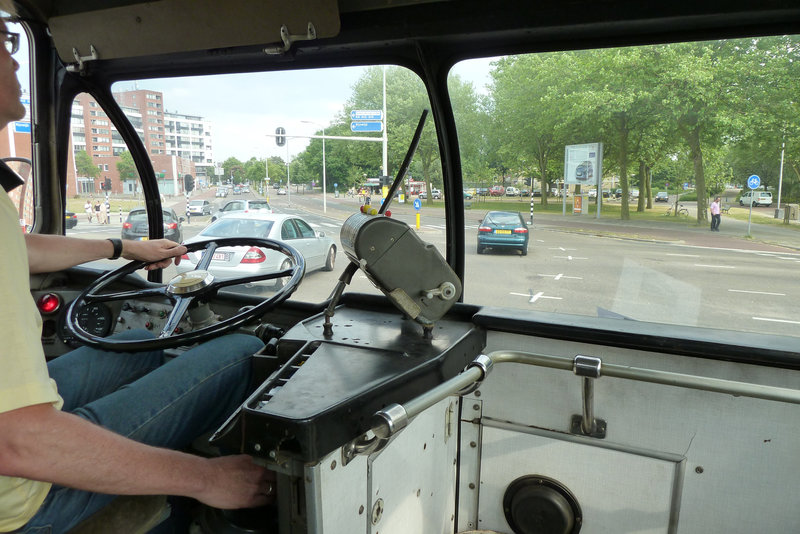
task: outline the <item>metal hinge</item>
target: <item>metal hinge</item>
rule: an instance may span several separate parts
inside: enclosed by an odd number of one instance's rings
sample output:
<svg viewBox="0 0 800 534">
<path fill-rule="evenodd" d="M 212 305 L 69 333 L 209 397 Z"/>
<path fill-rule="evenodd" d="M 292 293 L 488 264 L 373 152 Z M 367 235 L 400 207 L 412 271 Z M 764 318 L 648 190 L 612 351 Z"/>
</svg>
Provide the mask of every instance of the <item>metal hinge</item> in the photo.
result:
<svg viewBox="0 0 800 534">
<path fill-rule="evenodd" d="M 306 35 L 298 34 L 293 35 L 289 33 L 289 29 L 286 25 L 282 25 L 280 29 L 280 36 L 284 46 L 274 46 L 264 48 L 264 53 L 271 55 L 279 55 L 288 52 L 293 42 L 300 41 L 312 40 L 316 39 L 316 31 L 312 22 L 308 22 Z"/>
<path fill-rule="evenodd" d="M 77 72 L 81 74 L 85 73 L 85 64 L 87 61 L 100 59 L 94 46 L 89 44 L 90 54 L 87 56 L 81 56 L 76 47 L 72 49 L 73 56 L 75 60 L 75 64 L 68 64 L 66 67 L 69 72 Z"/>
</svg>

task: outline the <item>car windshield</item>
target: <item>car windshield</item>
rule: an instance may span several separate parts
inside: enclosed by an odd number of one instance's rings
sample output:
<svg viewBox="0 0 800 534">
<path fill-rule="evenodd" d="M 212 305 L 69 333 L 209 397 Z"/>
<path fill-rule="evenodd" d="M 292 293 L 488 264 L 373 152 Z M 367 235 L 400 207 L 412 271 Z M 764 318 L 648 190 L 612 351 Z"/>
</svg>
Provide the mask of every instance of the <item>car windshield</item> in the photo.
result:
<svg viewBox="0 0 800 534">
<path fill-rule="evenodd" d="M 259 201 L 255 200 L 257 201 L 250 201 L 249 204 L 249 208 L 254 210 L 261 209 L 269 209 L 270 207 L 267 201 Z"/>
<path fill-rule="evenodd" d="M 519 215 L 515 213 L 491 212 L 485 217 L 484 222 L 485 224 L 508 225 L 520 225 L 521 223 Z"/>
<path fill-rule="evenodd" d="M 230 218 L 224 218 L 217 221 L 202 231 L 199 235 L 206 238 L 217 237 L 249 237 L 266 238 L 268 235 L 273 225 L 273 221 L 266 221 L 246 219 Z"/>
<path fill-rule="evenodd" d="M 129 213 L 128 220 L 133 223 L 147 222 L 147 214 L 145 210 L 141 209 L 137 210 L 133 210 Z M 164 222 L 173 221 L 176 219 L 167 211 L 163 211 L 163 218 Z"/>
</svg>

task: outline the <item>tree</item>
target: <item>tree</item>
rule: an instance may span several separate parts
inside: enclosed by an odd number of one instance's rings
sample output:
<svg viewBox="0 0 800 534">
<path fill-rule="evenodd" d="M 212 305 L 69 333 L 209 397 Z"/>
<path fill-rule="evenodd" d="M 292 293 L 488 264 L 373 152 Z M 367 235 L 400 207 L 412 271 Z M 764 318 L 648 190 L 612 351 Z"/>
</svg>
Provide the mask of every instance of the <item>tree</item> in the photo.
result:
<svg viewBox="0 0 800 534">
<path fill-rule="evenodd" d="M 75 155 L 75 161 L 76 171 L 79 176 L 89 177 L 93 179 L 98 177 L 100 174 L 100 168 L 93 162 L 91 158 L 85 150 L 80 150 Z"/>
<path fill-rule="evenodd" d="M 125 151 L 120 154 L 120 158 L 116 165 L 119 174 L 120 180 L 124 181 L 135 180 L 139 181 L 139 175 L 133 160 L 132 155 L 129 151 Z"/>
</svg>

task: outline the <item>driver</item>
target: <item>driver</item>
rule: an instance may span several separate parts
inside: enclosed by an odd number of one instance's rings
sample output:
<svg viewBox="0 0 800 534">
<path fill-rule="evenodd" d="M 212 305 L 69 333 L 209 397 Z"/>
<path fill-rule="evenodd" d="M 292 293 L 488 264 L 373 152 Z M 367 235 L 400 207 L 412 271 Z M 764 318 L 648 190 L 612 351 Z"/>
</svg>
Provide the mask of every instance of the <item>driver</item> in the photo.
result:
<svg viewBox="0 0 800 534">
<path fill-rule="evenodd" d="M 0 305 L 2 309 L 0 361 L 0 532 L 65 532 L 110 502 L 117 495 L 149 494 L 187 496 L 215 507 L 229 509 L 264 505 L 273 499 L 274 475 L 244 455 L 204 458 L 176 451 L 219 424 L 244 400 L 250 380 L 250 356 L 263 345 L 255 336 L 237 334 L 215 339 L 165 363 L 160 351 L 131 354 L 104 352 L 84 347 L 46 363 L 41 344 L 41 319 L 29 292 L 29 274 L 61 270 L 91 260 L 114 257 L 156 262 L 148 268 L 161 268 L 178 261 L 187 248 L 168 240 L 124 241 L 120 251 L 112 240 L 78 239 L 52 235 L 24 235 L 20 230 L 17 213 L 4 188 L 13 187 L 16 176 L 5 165 L 0 171 L 0 246 L 4 257 L 0 265 Z M 19 65 L 12 57 L 19 37 L 9 33 L 4 22 L 0 23 L 0 98 L 0 129 L 25 115 L 16 74 Z M 13 7 L 10 0 L 0 0 L 0 8 L 10 13 Z"/>
</svg>

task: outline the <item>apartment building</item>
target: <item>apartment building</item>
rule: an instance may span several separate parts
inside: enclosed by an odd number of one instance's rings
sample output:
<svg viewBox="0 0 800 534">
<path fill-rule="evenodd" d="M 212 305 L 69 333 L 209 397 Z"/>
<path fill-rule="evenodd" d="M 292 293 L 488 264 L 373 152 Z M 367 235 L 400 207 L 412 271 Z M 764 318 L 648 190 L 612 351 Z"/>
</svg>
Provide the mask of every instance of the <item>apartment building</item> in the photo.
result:
<svg viewBox="0 0 800 534">
<path fill-rule="evenodd" d="M 211 139 L 211 124 L 201 117 L 166 112 L 162 92 L 148 90 L 133 90 L 113 94 L 115 98 L 144 144 L 159 180 L 159 188 L 164 195 L 174 195 L 183 193 L 183 176 L 190 173 L 200 184 L 213 174 L 213 157 Z M 97 102 L 88 94 L 83 93 L 77 96 L 72 108 L 73 154 L 84 150 L 101 171 L 96 178 L 78 176 L 75 182 L 75 191 L 68 190 L 68 194 L 100 193 L 100 184 L 110 179 L 112 193 L 133 194 L 137 192 L 137 180 L 121 179 L 116 165 L 122 153 L 128 149 L 122 138 Z"/>
</svg>

